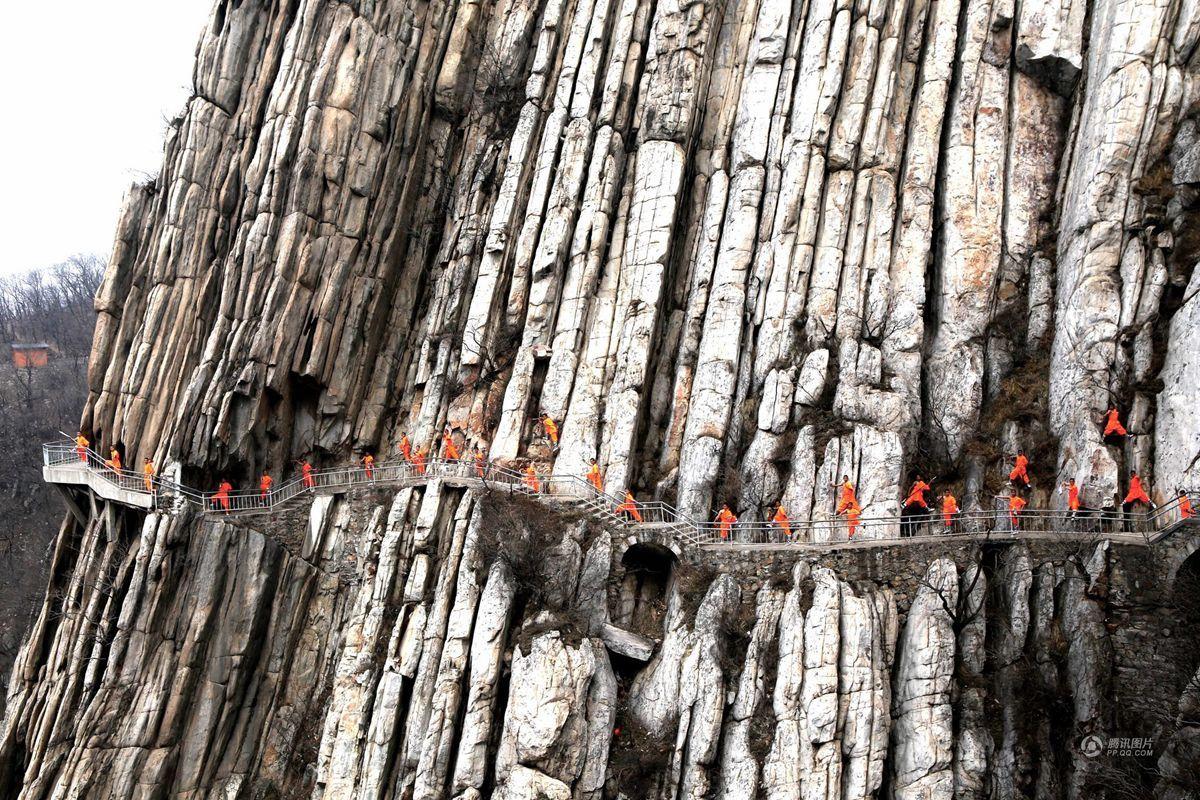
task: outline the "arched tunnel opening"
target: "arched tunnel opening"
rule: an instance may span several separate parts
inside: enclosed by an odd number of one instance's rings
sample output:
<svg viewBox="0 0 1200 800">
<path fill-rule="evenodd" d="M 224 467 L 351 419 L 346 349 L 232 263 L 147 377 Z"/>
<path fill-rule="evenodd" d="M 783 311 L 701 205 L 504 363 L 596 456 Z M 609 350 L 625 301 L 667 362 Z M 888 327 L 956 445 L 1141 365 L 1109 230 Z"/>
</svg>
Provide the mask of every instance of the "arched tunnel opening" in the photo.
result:
<svg viewBox="0 0 1200 800">
<path fill-rule="evenodd" d="M 1172 660 L 1177 666 L 1176 687 L 1181 693 L 1187 689 L 1200 694 L 1200 685 L 1188 686 L 1196 677 L 1197 670 L 1200 666 L 1200 636 L 1193 635 L 1200 625 L 1200 550 L 1191 554 L 1180 566 L 1171 589 L 1171 602 L 1176 622 L 1176 630 L 1171 639 L 1176 651 Z"/>
<path fill-rule="evenodd" d="M 617 624 L 626 629 L 651 637 L 661 638 L 667 603 L 667 591 L 676 562 L 676 555 L 664 546 L 647 543 L 635 543 L 629 547 L 622 556 L 622 577 L 619 584 L 616 608 L 613 616 Z"/>
</svg>

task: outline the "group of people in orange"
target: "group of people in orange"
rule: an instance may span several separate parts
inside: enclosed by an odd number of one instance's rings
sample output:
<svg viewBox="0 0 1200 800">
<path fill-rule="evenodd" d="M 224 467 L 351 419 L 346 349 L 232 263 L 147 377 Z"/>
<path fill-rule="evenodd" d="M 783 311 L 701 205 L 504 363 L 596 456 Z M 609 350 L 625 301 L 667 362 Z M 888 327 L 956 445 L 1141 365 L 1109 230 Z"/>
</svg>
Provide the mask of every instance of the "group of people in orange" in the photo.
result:
<svg viewBox="0 0 1200 800">
<path fill-rule="evenodd" d="M 1014 529 L 1019 527 L 1021 513 L 1029 504 L 1022 492 L 1032 488 L 1029 472 L 1029 458 L 1019 449 L 1007 477 L 1012 487 L 1008 497 L 1009 519 Z M 857 498 L 855 488 L 848 475 L 843 475 L 840 483 L 831 486 L 839 491 L 835 514 L 846 518 L 849 538 L 853 537 L 861 525 L 862 507 Z M 926 494 L 932 491 L 931 485 L 918 474 L 900 505 L 905 516 L 932 514 Z M 413 465 L 419 475 L 426 472 L 428 455 L 432 447 L 414 448 L 406 432 L 402 432 L 398 449 L 404 461 Z M 1127 510 L 1140 504 L 1155 508 L 1138 474 L 1133 472 L 1122 506 Z M 960 511 L 957 499 L 949 489 L 941 493 L 940 512 L 943 524 L 948 529 L 953 527 Z M 1130 435 L 1122 424 L 1117 408 L 1111 408 L 1104 417 L 1104 439 L 1109 442 Z M 643 515 L 631 491 L 626 490 L 622 499 L 613 510 L 616 515 L 635 522 L 643 522 Z M 453 429 L 447 424 L 441 435 L 441 459 L 462 461 L 462 451 L 454 438 Z M 722 538 L 728 538 L 738 519 L 726 503 L 717 513 L 714 522 Z M 230 511 L 232 484 L 223 477 L 211 498 L 214 508 Z M 791 521 L 783 505 L 779 504 L 769 522 L 787 537 L 792 537 Z M 1068 510 L 1073 514 L 1081 512 L 1080 489 L 1072 478 L 1061 487 L 1066 491 Z M 522 483 L 530 492 L 541 493 L 543 484 L 534 464 L 528 463 L 522 475 Z M 543 415 L 539 421 L 547 440 L 555 450 L 559 443 L 559 425 L 548 415 Z M 603 476 L 597 461 L 592 458 L 585 478 L 598 494 L 604 492 Z M 482 449 L 475 444 L 470 458 L 480 479 L 487 474 L 487 459 Z M 311 463 L 306 459 L 299 462 L 305 490 L 316 489 L 317 483 Z M 259 481 L 259 497 L 263 505 L 269 504 L 274 479 L 265 471 Z M 147 491 L 154 491 L 155 469 L 151 459 L 145 458 L 143 466 L 143 480 Z M 1196 515 L 1185 491 L 1179 490 L 1178 501 L 1180 516 L 1186 519 Z M 85 463 L 90 443 L 81 430 L 75 438 L 76 452 Z M 121 453 L 113 446 L 104 466 L 117 472 L 122 470 Z M 369 451 L 360 459 L 368 480 L 374 480 L 375 457 Z"/>
<path fill-rule="evenodd" d="M 156 470 L 151 458 L 143 458 L 142 475 L 143 485 L 146 491 L 152 494 L 155 490 L 155 484 Z M 119 473 L 123 471 L 123 464 L 121 455 L 117 447 L 110 447 L 109 458 L 104 460 L 104 467 L 112 472 Z M 76 452 L 82 462 L 86 463 L 90 442 L 80 430 L 74 438 Z"/>
</svg>

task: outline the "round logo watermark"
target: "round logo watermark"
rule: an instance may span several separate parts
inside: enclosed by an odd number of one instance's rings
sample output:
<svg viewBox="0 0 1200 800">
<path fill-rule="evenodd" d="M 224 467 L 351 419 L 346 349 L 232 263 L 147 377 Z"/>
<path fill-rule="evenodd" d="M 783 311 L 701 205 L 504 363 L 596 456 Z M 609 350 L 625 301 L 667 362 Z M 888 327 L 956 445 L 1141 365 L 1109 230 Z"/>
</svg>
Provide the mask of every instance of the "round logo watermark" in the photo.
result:
<svg viewBox="0 0 1200 800">
<path fill-rule="evenodd" d="M 1094 758 L 1102 754 L 1105 749 L 1105 744 L 1104 739 L 1100 736 L 1095 734 L 1091 734 L 1084 737 L 1081 741 L 1079 747 L 1080 752 L 1086 757 L 1090 758 Z"/>
</svg>

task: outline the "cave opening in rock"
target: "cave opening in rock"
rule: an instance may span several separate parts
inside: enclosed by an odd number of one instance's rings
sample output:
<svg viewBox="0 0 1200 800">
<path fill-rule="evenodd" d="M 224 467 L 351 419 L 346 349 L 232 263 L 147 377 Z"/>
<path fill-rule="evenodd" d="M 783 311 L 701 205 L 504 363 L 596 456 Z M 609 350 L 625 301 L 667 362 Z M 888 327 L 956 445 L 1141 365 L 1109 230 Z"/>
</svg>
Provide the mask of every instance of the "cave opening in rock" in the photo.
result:
<svg viewBox="0 0 1200 800">
<path fill-rule="evenodd" d="M 1192 554 L 1181 564 L 1172 587 L 1171 603 L 1176 623 L 1172 636 L 1167 639 L 1177 651 L 1176 656 L 1172 661 L 1177 667 L 1176 688 L 1181 692 L 1194 677 L 1200 664 L 1200 638 L 1194 634 L 1200 624 L 1200 550 Z"/>
<path fill-rule="evenodd" d="M 549 366 L 549 350 L 535 348 L 533 366 L 530 382 L 529 408 L 535 412 L 528 415 L 522 431 L 521 441 L 527 443 L 527 454 L 531 457 L 549 457 L 550 441 L 546 439 L 542 422 L 543 416 L 541 412 L 541 398 Z M 547 448 L 547 452 L 542 452 L 540 448 Z M 561 424 L 564 420 L 558 419 L 557 423 Z"/>
<path fill-rule="evenodd" d="M 621 627 L 652 638 L 661 638 L 667 605 L 667 592 L 676 563 L 676 555 L 664 546 L 648 543 L 636 543 L 628 548 L 621 558 L 623 573 L 619 585 L 613 617 L 615 623 Z"/>
</svg>

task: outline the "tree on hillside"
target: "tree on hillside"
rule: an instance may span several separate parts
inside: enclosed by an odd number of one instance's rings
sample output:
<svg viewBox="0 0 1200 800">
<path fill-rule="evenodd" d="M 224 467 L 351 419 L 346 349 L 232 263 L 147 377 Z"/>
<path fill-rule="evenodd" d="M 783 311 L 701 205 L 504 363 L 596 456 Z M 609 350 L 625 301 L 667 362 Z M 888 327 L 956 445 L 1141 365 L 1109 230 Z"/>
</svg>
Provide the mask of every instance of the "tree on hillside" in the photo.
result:
<svg viewBox="0 0 1200 800">
<path fill-rule="evenodd" d="M 73 433 L 87 396 L 86 368 L 95 318 L 93 302 L 103 274 L 104 260 L 94 255 L 78 255 L 52 267 L 0 278 L 0 405 L 0 438 L 6 445 L 0 452 L 0 516 L 6 523 L 0 530 L 0 683 L 6 682 L 8 670 L 31 613 L 45 587 L 46 553 L 65 511 L 54 490 L 41 481 L 41 442 L 60 437 L 59 430 Z M 43 367 L 16 369 L 6 346 L 12 341 L 45 341 L 62 356 Z"/>
</svg>

